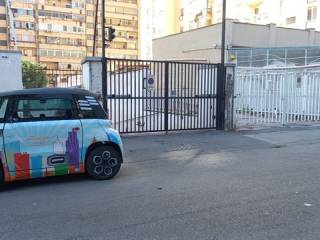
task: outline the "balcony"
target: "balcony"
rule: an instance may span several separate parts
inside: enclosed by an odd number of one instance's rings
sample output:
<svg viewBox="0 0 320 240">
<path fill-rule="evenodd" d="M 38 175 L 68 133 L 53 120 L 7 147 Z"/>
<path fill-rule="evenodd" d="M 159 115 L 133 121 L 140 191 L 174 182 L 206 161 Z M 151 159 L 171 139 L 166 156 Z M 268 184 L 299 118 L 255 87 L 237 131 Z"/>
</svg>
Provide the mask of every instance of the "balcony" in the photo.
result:
<svg viewBox="0 0 320 240">
<path fill-rule="evenodd" d="M 196 28 L 210 25 L 211 23 L 212 25 L 212 9 L 210 8 L 206 8 L 208 9 L 203 9 L 200 13 L 195 16 L 194 25 L 193 23 L 194 27 L 192 28 L 196 27 Z"/>
<path fill-rule="evenodd" d="M 57 7 L 61 8 L 78 9 L 84 9 L 85 7 L 85 2 L 81 0 L 78 1 L 74 0 L 45 0 L 44 5 L 49 6 Z"/>
<path fill-rule="evenodd" d="M 66 13 L 56 11 L 52 11 L 40 10 L 39 13 L 39 17 L 42 17 L 48 19 L 68 20 L 72 20 L 81 22 L 85 22 L 85 16 L 83 15 L 78 14 Z"/>
</svg>

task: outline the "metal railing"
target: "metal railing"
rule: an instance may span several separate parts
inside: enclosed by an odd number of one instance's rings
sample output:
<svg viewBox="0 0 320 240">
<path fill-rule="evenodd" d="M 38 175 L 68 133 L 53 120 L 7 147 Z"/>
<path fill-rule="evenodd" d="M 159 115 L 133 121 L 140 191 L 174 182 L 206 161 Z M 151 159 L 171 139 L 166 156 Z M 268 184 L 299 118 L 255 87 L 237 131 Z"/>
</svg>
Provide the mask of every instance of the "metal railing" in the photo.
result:
<svg viewBox="0 0 320 240">
<path fill-rule="evenodd" d="M 82 71 L 79 69 L 45 69 L 46 75 L 47 73 L 48 83 L 49 87 L 57 87 L 61 88 L 76 87 L 82 87 L 83 82 L 82 79 Z"/>
<path fill-rule="evenodd" d="M 237 127 L 250 126 L 283 125 L 298 123 L 309 123 L 320 122 L 320 66 L 303 66 L 305 67 L 283 68 L 237 68 L 235 82 L 235 108 L 236 123 Z"/>
</svg>

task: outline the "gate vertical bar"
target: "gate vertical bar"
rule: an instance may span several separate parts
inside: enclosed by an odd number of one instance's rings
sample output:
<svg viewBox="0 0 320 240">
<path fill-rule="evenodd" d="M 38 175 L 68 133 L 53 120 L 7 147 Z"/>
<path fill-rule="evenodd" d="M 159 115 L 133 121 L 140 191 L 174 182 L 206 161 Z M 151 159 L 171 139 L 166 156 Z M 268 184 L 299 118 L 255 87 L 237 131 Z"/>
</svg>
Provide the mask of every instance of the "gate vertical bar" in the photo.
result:
<svg viewBox="0 0 320 240">
<path fill-rule="evenodd" d="M 165 120 L 165 127 L 166 135 L 168 132 L 168 117 L 169 111 L 168 112 L 169 97 L 169 63 L 167 62 L 165 62 L 165 112 L 164 116 Z"/>
<path fill-rule="evenodd" d="M 225 69 L 224 64 L 219 64 L 218 74 L 217 85 L 217 107 L 216 105 L 217 113 L 217 130 L 224 130 L 224 125 L 225 111 L 224 113 L 225 107 L 224 96 L 225 96 L 224 92 L 225 86 Z"/>
</svg>

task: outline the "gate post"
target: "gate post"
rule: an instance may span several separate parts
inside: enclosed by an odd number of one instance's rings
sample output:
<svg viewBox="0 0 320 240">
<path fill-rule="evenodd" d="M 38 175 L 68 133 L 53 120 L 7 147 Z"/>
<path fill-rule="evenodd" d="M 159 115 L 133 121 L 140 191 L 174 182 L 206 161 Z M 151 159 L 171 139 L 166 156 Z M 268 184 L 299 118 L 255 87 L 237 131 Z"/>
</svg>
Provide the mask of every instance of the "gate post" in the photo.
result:
<svg viewBox="0 0 320 240">
<path fill-rule="evenodd" d="M 99 95 L 103 94 L 102 93 L 102 65 L 102 58 L 98 57 L 87 57 L 81 62 L 82 66 L 83 78 L 83 88 L 87 90 L 91 91 Z"/>
<path fill-rule="evenodd" d="M 224 130 L 228 131 L 234 129 L 234 90 L 235 68 L 235 64 L 225 64 L 224 68 L 223 65 L 219 64 L 218 70 L 217 89 L 217 109 L 216 126 L 217 130 Z"/>
<path fill-rule="evenodd" d="M 165 117 L 164 121 L 166 134 L 168 133 L 169 126 L 168 125 L 168 119 L 169 109 L 168 111 L 169 105 L 169 63 L 167 62 L 165 62 L 165 110 L 164 117 Z"/>
<path fill-rule="evenodd" d="M 228 131 L 233 130 L 235 129 L 234 118 L 234 99 L 235 79 L 235 65 L 233 64 L 225 64 L 226 68 L 225 85 L 225 101 L 224 99 L 225 105 L 225 111 L 224 130 Z"/>
</svg>

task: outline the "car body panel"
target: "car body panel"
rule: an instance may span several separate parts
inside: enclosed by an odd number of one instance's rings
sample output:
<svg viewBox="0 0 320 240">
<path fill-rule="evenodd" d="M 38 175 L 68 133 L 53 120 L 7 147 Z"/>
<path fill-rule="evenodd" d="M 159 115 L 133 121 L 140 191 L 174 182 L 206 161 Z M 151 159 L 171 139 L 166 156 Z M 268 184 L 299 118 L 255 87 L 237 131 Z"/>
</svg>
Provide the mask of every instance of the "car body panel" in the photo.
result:
<svg viewBox="0 0 320 240">
<path fill-rule="evenodd" d="M 57 121 L 30 122 L 12 123 L 7 123 L 4 128 L 4 145 L 7 167 L 9 171 L 10 181 L 58 175 L 81 172 L 85 168 L 81 165 L 82 143 L 82 133 L 80 120 L 61 120 Z M 64 159 L 64 162 L 58 161 L 54 164 L 50 160 L 55 159 Z"/>
<path fill-rule="evenodd" d="M 112 129 L 111 121 L 100 117 L 87 119 L 80 114 L 71 119 L 53 120 L 36 120 L 16 122 L 11 120 L 6 120 L 6 123 L 0 123 L 0 135 L 0 162 L 2 162 L 5 182 L 18 180 L 61 175 L 85 172 L 85 160 L 88 149 L 98 143 L 116 145 L 120 150 L 121 157 L 123 152 L 123 145 L 119 134 L 116 130 Z M 72 97 L 79 111 L 84 109 L 88 110 L 99 105 L 96 99 L 90 92 L 79 89 L 33 89 L 5 93 L 1 93 L 0 95 L 11 98 L 16 98 L 20 96 L 27 96 L 31 94 L 32 96 L 49 95 L 56 97 L 56 91 L 62 96 L 67 96 Z M 76 96 L 82 96 L 82 100 L 76 100 Z"/>
<path fill-rule="evenodd" d="M 94 119 L 81 119 L 82 126 L 83 132 L 83 150 L 82 155 L 84 159 L 87 151 L 87 150 L 92 144 L 101 143 L 111 142 L 117 145 L 121 151 L 121 156 L 123 152 L 123 146 L 119 133 L 115 130 L 111 128 L 112 125 L 110 120 Z"/>
<path fill-rule="evenodd" d="M 0 162 L 2 165 L 4 173 L 7 171 L 5 171 L 7 167 L 7 166 L 5 158 L 5 154 L 3 146 L 4 146 L 3 143 L 3 135 L 4 123 L 0 123 Z M 4 177 L 6 177 L 5 175 Z"/>
</svg>

